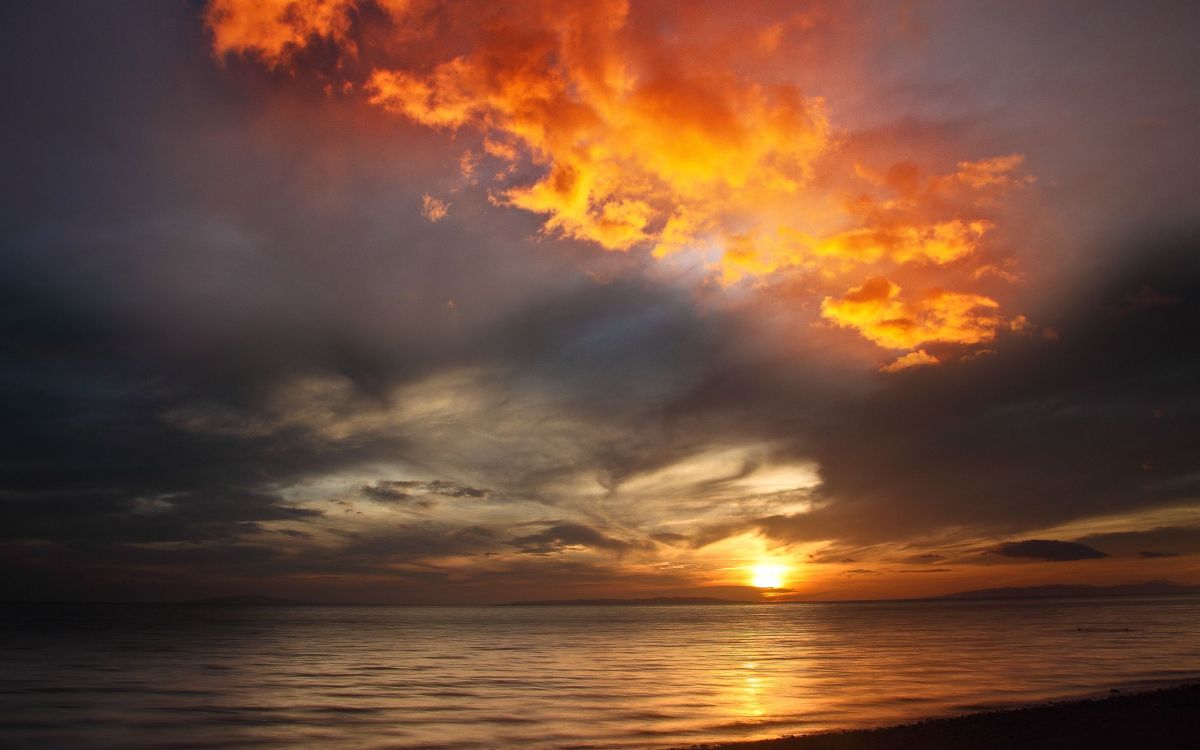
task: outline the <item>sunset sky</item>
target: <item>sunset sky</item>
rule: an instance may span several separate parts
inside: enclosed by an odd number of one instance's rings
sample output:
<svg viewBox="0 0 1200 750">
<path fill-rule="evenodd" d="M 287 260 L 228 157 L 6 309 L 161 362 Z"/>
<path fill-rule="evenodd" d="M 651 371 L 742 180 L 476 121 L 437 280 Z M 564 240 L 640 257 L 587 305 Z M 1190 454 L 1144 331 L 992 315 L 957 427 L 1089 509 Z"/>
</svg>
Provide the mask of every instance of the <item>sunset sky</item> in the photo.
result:
<svg viewBox="0 0 1200 750">
<path fill-rule="evenodd" d="M 116 3 L 3 3 L 3 202 L 0 206 L 0 407 L 4 422 L 0 499 L 0 596 L 11 599 L 154 600 L 251 593 L 321 601 L 454 604 L 579 597 L 707 596 L 784 600 L 926 596 L 991 586 L 1200 580 L 1200 131 L 1198 5 L 1175 2 L 629 2 L 373 0 L 154 0 Z"/>
</svg>

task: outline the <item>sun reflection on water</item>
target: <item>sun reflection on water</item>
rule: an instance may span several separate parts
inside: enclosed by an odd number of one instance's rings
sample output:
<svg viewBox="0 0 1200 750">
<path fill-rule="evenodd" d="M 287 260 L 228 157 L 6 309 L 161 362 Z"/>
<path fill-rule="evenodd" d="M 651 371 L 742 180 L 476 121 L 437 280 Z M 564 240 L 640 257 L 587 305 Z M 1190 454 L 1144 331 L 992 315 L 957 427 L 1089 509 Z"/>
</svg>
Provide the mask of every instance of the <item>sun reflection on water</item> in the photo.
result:
<svg viewBox="0 0 1200 750">
<path fill-rule="evenodd" d="M 758 665 L 754 662 L 742 663 L 742 668 L 753 672 L 743 677 L 742 700 L 742 715 L 749 718 L 756 718 L 764 716 L 766 712 L 761 700 L 763 691 L 771 684 L 756 672 Z"/>
</svg>

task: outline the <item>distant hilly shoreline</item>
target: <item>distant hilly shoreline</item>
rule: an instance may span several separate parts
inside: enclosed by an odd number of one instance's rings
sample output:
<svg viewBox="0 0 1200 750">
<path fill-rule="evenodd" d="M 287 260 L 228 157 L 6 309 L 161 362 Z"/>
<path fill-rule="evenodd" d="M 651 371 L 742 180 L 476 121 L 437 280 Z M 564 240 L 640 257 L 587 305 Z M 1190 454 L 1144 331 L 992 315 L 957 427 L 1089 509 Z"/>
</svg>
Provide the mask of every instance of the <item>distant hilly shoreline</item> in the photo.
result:
<svg viewBox="0 0 1200 750">
<path fill-rule="evenodd" d="M 935 601 L 1027 599 L 1072 598 L 1125 596 L 1200 595 L 1200 585 L 1190 585 L 1161 580 L 1141 583 L 1109 586 L 1097 586 L 1082 584 L 1054 584 L 1024 587 L 1007 587 L 971 590 L 933 597 L 887 600 L 862 600 L 867 601 L 905 601 L 910 602 Z M 753 605 L 810 603 L 821 600 L 752 601 L 701 597 L 655 597 L 650 598 L 537 600 L 508 602 L 495 606 L 661 606 L 684 605 Z"/>
<path fill-rule="evenodd" d="M 871 601 L 919 602 L 1114 597 L 1200 595 L 1200 585 L 1182 584 L 1165 580 L 1109 586 L 1098 586 L 1082 584 L 1053 584 L 1023 587 L 1005 587 L 971 590 L 930 597 L 883 600 L 855 600 L 860 602 Z M 752 601 L 713 597 L 651 597 L 647 598 L 603 598 L 524 600 L 477 606 L 516 607 L 551 606 L 701 606 L 724 605 L 780 605 L 824 602 L 831 603 L 848 602 L 852 600 L 822 600 Z M 265 607 L 346 606 L 399 606 L 385 603 L 343 603 L 299 600 L 261 595 L 223 595 L 176 602 L 132 602 L 127 603 Z M 72 602 L 9 601 L 3 604 L 68 604 Z M 95 603 L 120 603 L 116 602 L 90 602 Z"/>
<path fill-rule="evenodd" d="M 267 596 L 255 595 L 228 595 L 203 598 L 184 602 L 186 604 L 211 605 L 249 606 L 322 606 L 321 602 L 312 602 Z"/>
<path fill-rule="evenodd" d="M 1005 587 L 974 590 L 927 598 L 927 600 L 1032 599 L 1043 598 L 1069 598 L 1105 596 L 1187 595 L 1192 594 L 1200 594 L 1200 586 L 1181 584 L 1163 580 L 1140 583 L 1109 586 L 1102 586 L 1067 584 L 1055 584 L 1025 587 Z"/>
<path fill-rule="evenodd" d="M 655 597 L 647 598 L 572 599 L 560 600 L 534 600 L 509 602 L 496 605 L 516 607 L 523 606 L 657 606 L 698 605 L 760 605 L 768 602 L 749 601 L 710 597 Z"/>
</svg>

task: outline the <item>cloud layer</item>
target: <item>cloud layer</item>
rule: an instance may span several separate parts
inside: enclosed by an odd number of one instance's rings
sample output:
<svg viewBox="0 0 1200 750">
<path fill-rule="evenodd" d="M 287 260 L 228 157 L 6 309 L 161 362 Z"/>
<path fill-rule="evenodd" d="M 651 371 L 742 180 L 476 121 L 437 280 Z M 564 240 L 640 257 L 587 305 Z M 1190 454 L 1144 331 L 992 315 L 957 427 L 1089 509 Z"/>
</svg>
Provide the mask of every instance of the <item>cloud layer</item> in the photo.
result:
<svg viewBox="0 0 1200 750">
<path fill-rule="evenodd" d="M 0 125 L 6 160 L 2 230 L 0 549 L 6 598 L 148 599 L 246 593 L 360 601 L 453 602 L 649 594 L 762 596 L 746 586 L 752 564 L 786 565 L 792 597 L 912 596 L 1019 583 L 1197 579 L 1199 287 L 1190 81 L 1170 77 L 1196 52 L 1184 20 L 1159 7 L 1132 24 L 1127 15 L 1040 7 L 1019 18 L 1003 4 L 929 10 L 916 38 L 880 10 L 810 6 L 800 16 L 750 2 L 740 11 L 594 3 L 565 15 L 537 2 L 510 16 L 474 4 L 302 2 L 279 3 L 15 8 L 0 9 L 7 100 L 20 103 Z M 1156 83 L 1128 89 L 1085 41 L 1104 36 L 1120 44 L 1122 76 Z"/>
<path fill-rule="evenodd" d="M 945 284 L 979 287 L 980 248 L 994 224 L 987 217 L 1005 192 L 1030 184 L 1020 153 L 959 162 L 950 174 L 933 174 L 913 161 L 865 165 L 847 148 L 845 131 L 830 122 L 826 100 L 770 75 L 766 62 L 785 34 L 803 39 L 846 20 L 818 4 L 789 16 L 763 7 L 754 23 L 760 46 L 736 50 L 728 37 L 710 39 L 688 32 L 688 24 L 720 23 L 730 14 L 718 3 L 676 9 L 635 7 L 622 0 L 578 4 L 547 0 L 502 9 L 488 3 L 394 2 L 251 2 L 216 0 L 206 10 L 216 56 L 245 55 L 301 75 L 329 75 L 338 89 L 421 125 L 450 133 L 466 146 L 458 164 L 464 186 L 484 185 L 491 202 L 541 215 L 544 232 L 623 252 L 641 246 L 660 258 L 683 255 L 725 284 L 782 273 L 803 274 L 831 295 L 856 286 L 839 299 L 825 297 L 823 315 L 887 348 L 907 350 L 928 342 L 971 345 L 990 340 L 1003 321 L 996 300 L 976 293 L 943 290 L 919 273 L 917 288 L 906 291 L 879 275 L 939 266 Z M 893 310 L 851 313 L 849 301 L 880 284 L 890 284 Z M 428 195 L 425 215 L 435 222 L 447 214 L 446 200 Z M 322 68 L 318 50 L 335 49 L 336 64 Z"/>
</svg>

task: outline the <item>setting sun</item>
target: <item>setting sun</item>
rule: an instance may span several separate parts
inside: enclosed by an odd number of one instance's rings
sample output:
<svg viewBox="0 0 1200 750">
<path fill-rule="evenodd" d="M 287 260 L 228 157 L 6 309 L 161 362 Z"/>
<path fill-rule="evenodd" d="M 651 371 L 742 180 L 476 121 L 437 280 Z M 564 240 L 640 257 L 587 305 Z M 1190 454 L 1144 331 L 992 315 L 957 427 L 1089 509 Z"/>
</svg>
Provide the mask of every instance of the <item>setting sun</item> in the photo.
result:
<svg viewBox="0 0 1200 750">
<path fill-rule="evenodd" d="M 759 588 L 775 589 L 783 586 L 788 567 L 782 564 L 770 563 L 762 563 L 750 567 L 752 585 Z"/>
</svg>

